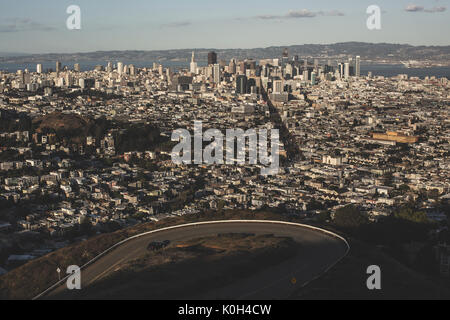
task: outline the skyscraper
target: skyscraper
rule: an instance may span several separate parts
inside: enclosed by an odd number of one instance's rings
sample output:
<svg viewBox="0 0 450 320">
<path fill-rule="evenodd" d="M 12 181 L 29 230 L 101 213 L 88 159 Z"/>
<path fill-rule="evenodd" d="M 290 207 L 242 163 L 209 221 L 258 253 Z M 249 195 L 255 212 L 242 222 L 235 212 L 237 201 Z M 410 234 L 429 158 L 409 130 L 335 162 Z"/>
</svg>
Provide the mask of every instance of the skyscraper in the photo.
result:
<svg viewBox="0 0 450 320">
<path fill-rule="evenodd" d="M 214 52 L 212 51 L 208 53 L 208 65 L 213 65 L 217 63 L 217 54 Z"/>
<path fill-rule="evenodd" d="M 274 94 L 281 93 L 284 91 L 283 88 L 283 81 L 281 80 L 274 80 L 273 83 L 273 92 Z"/>
<path fill-rule="evenodd" d="M 213 75 L 214 83 L 218 84 L 220 81 L 220 65 L 216 63 L 215 65 L 214 63 L 213 70 Z"/>
<path fill-rule="evenodd" d="M 313 85 L 313 87 L 316 83 L 316 74 L 317 73 L 313 72 L 311 74 L 311 85 Z"/>
<path fill-rule="evenodd" d="M 193 50 L 192 55 L 190 66 L 190 72 L 194 74 L 198 73 L 197 72 L 197 63 L 195 61 L 195 54 Z"/>
<path fill-rule="evenodd" d="M 57 61 L 56 64 L 56 72 L 60 72 L 62 67 L 61 66 L 61 62 Z"/>
<path fill-rule="evenodd" d="M 122 62 L 118 62 L 117 67 L 117 71 L 119 75 L 122 75 L 124 68 L 123 69 L 123 64 Z"/>
<path fill-rule="evenodd" d="M 247 92 L 247 77 L 244 75 L 238 75 L 236 78 L 236 93 L 239 94 L 246 94 Z"/>
<path fill-rule="evenodd" d="M 344 75 L 345 79 L 348 79 L 350 76 L 350 64 L 351 63 L 347 62 L 343 65 L 345 66 L 344 71 Z"/>
<path fill-rule="evenodd" d="M 236 73 L 236 62 L 233 58 L 232 60 L 231 58 L 228 70 L 229 73 L 234 74 Z"/>
<path fill-rule="evenodd" d="M 308 70 L 304 70 L 303 73 L 303 81 L 308 81 L 309 76 L 309 72 Z"/>
<path fill-rule="evenodd" d="M 289 52 L 287 48 L 286 47 L 283 51 L 282 60 L 282 66 L 284 67 L 289 60 Z"/>
<path fill-rule="evenodd" d="M 75 64 L 74 65 L 74 71 L 79 72 L 80 72 L 80 65 L 81 64 L 77 63 Z"/>
<path fill-rule="evenodd" d="M 356 56 L 356 68 L 355 73 L 356 77 L 360 77 L 360 56 Z"/>
<path fill-rule="evenodd" d="M 37 64 L 36 70 L 38 74 L 39 72 L 39 74 L 42 73 L 42 64 Z"/>
</svg>

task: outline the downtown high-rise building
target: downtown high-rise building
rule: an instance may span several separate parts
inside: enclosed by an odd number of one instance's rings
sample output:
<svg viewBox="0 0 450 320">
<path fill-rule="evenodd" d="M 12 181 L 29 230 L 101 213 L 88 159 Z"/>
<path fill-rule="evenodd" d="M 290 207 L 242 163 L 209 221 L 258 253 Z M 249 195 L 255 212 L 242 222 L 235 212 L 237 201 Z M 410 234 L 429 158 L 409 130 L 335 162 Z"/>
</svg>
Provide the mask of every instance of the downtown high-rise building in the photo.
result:
<svg viewBox="0 0 450 320">
<path fill-rule="evenodd" d="M 221 83 L 220 82 L 220 65 L 216 63 L 215 65 L 214 63 L 213 70 L 213 80 L 215 84 Z"/>
<path fill-rule="evenodd" d="M 355 71 L 355 75 L 356 77 L 360 77 L 361 72 L 360 71 L 360 65 L 361 61 L 360 56 L 356 56 L 356 62 Z"/>
<path fill-rule="evenodd" d="M 344 77 L 345 79 L 349 79 L 350 75 L 350 63 L 348 62 L 347 61 L 344 65 Z"/>
<path fill-rule="evenodd" d="M 78 63 L 74 64 L 74 71 L 76 72 L 80 72 L 81 70 L 80 65 L 81 64 Z"/>
<path fill-rule="evenodd" d="M 42 64 L 37 64 L 36 68 L 36 72 L 40 74 L 41 72 L 42 74 L 43 70 Z"/>
<path fill-rule="evenodd" d="M 117 67 L 117 71 L 119 75 L 122 75 L 124 68 L 123 64 L 122 62 L 118 62 Z"/>
<path fill-rule="evenodd" d="M 309 77 L 309 72 L 308 70 L 304 70 L 303 73 L 303 81 L 306 81 L 304 82 L 308 81 Z"/>
<path fill-rule="evenodd" d="M 311 85 L 314 85 L 312 86 L 316 85 L 316 74 L 317 73 L 313 72 L 311 74 Z"/>
<path fill-rule="evenodd" d="M 244 75 L 238 75 L 236 78 L 236 93 L 239 94 L 246 94 L 247 92 L 247 77 Z"/>
<path fill-rule="evenodd" d="M 273 83 L 273 93 L 275 94 L 279 94 L 283 92 L 284 91 L 283 88 L 283 80 L 274 80 Z"/>
<path fill-rule="evenodd" d="M 192 54 L 190 66 L 190 71 L 191 73 L 196 74 L 197 72 L 197 68 L 198 66 L 196 62 L 195 61 L 195 54 L 193 50 Z"/>
<path fill-rule="evenodd" d="M 208 65 L 213 65 L 217 63 L 217 54 L 213 51 L 212 51 L 208 53 Z"/>
<path fill-rule="evenodd" d="M 56 71 L 58 74 L 61 70 L 62 72 L 62 65 L 60 61 L 57 61 L 56 64 Z"/>
<path fill-rule="evenodd" d="M 235 59 L 231 59 L 230 62 L 228 69 L 228 72 L 232 74 L 235 74 L 236 72 L 236 63 Z"/>
</svg>

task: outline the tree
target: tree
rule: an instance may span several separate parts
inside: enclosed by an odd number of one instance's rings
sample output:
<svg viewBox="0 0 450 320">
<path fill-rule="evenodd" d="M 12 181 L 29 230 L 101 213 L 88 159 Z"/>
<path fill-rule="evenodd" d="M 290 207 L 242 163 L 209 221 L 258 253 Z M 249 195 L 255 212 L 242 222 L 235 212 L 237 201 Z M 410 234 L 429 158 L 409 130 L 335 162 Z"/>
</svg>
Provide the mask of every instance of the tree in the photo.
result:
<svg viewBox="0 0 450 320">
<path fill-rule="evenodd" d="M 91 233 L 92 229 L 92 223 L 89 217 L 86 216 L 82 218 L 80 225 L 80 233 L 86 235 Z"/>
<path fill-rule="evenodd" d="M 339 227 L 350 229 L 355 229 L 359 227 L 368 223 L 368 218 L 364 215 L 353 205 L 350 205 L 339 209 L 335 212 L 334 219 L 334 224 Z"/>
<path fill-rule="evenodd" d="M 413 208 L 405 207 L 394 213 L 394 217 L 396 218 L 405 220 L 417 223 L 425 223 L 429 222 L 428 218 L 425 212 L 419 211 L 415 211 Z"/>
</svg>

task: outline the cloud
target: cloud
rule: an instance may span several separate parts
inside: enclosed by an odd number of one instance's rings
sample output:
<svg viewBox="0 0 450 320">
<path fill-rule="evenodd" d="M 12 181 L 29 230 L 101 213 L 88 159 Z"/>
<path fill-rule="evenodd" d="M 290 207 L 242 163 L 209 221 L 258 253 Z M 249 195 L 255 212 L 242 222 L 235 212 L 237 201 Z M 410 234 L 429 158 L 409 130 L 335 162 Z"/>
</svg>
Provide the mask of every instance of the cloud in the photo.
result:
<svg viewBox="0 0 450 320">
<path fill-rule="evenodd" d="M 433 13 L 438 12 L 444 12 L 446 11 L 446 7 L 442 6 L 440 7 L 434 7 L 430 9 L 425 9 L 425 12 Z"/>
<path fill-rule="evenodd" d="M 410 4 L 406 6 L 405 11 L 410 12 L 417 12 L 424 11 L 424 7 L 422 6 L 421 6 L 414 4 Z"/>
<path fill-rule="evenodd" d="M 324 11 L 319 11 L 318 14 L 328 16 L 345 16 L 345 14 L 344 13 L 337 10 L 331 10 L 333 11 L 328 11 L 322 12 Z"/>
<path fill-rule="evenodd" d="M 405 11 L 410 12 L 423 12 L 432 13 L 445 12 L 447 8 L 443 6 L 430 8 L 426 8 L 423 6 L 418 5 L 414 4 L 409 4 L 409 5 L 405 7 Z"/>
<path fill-rule="evenodd" d="M 164 28 L 178 28 L 190 26 L 192 23 L 188 21 L 184 21 L 180 22 L 176 22 L 172 23 L 164 24 L 160 27 Z"/>
<path fill-rule="evenodd" d="M 313 18 L 319 16 L 345 16 L 345 14 L 337 10 L 327 11 L 316 11 L 318 12 L 311 11 L 307 9 L 302 9 L 300 10 L 290 10 L 287 14 L 283 15 L 260 15 L 253 18 L 255 18 L 264 20 L 283 19 L 290 19 L 309 18 Z"/>
<path fill-rule="evenodd" d="M 312 12 L 306 9 L 301 9 L 303 10 L 294 11 L 292 10 L 284 17 L 289 18 L 309 18 L 314 17 L 318 14 L 314 12 Z"/>
<path fill-rule="evenodd" d="M 7 33 L 27 31 L 51 31 L 55 30 L 55 28 L 36 22 L 31 19 L 27 18 L 11 18 L 3 20 L 7 23 L 0 24 L 0 33 Z"/>
</svg>

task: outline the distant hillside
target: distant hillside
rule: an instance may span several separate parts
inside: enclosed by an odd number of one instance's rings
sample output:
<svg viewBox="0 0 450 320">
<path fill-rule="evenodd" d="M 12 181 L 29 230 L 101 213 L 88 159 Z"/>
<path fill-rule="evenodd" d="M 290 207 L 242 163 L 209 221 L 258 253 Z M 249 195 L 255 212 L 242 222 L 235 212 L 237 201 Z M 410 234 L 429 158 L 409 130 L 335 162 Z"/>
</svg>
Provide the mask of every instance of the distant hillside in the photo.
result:
<svg viewBox="0 0 450 320">
<path fill-rule="evenodd" d="M 181 61 L 188 62 L 191 56 L 192 51 L 195 51 L 197 61 L 206 61 L 208 52 L 212 50 L 217 52 L 219 60 L 228 60 L 232 58 L 252 58 L 256 59 L 281 57 L 284 48 L 288 48 L 291 56 L 296 55 L 300 57 L 323 58 L 337 58 L 345 56 L 361 56 L 362 62 L 378 62 L 382 61 L 397 62 L 408 60 L 430 60 L 435 62 L 448 63 L 450 59 L 450 46 L 415 46 L 404 44 L 346 42 L 331 44 L 313 44 L 293 45 L 285 47 L 277 46 L 264 48 L 242 49 L 217 49 L 207 48 L 168 50 L 140 51 L 102 51 L 83 53 L 60 54 L 54 53 L 0 58 L 0 63 L 36 63 L 60 61 L 106 61 L 113 61 L 148 62 Z"/>
</svg>

